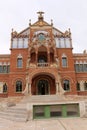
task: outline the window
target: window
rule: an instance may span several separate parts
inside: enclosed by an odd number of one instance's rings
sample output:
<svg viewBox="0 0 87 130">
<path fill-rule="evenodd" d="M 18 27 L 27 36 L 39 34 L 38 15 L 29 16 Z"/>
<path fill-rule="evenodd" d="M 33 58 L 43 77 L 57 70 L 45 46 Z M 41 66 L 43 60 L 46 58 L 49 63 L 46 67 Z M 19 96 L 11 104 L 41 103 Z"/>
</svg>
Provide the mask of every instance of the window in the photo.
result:
<svg viewBox="0 0 87 130">
<path fill-rule="evenodd" d="M 41 118 L 45 116 L 44 110 L 44 106 L 34 106 L 34 118 L 38 118 L 36 117 Z"/>
<path fill-rule="evenodd" d="M 61 48 L 65 48 L 65 39 L 63 38 L 60 39 L 61 44 Z"/>
<path fill-rule="evenodd" d="M 87 82 L 85 80 L 84 86 L 84 90 L 87 90 Z"/>
<path fill-rule="evenodd" d="M 62 57 L 62 65 L 63 67 L 67 67 L 67 58 L 66 57 Z"/>
<path fill-rule="evenodd" d="M 17 67 L 20 68 L 22 67 L 22 58 L 18 58 L 17 61 Z"/>
<path fill-rule="evenodd" d="M 45 39 L 45 35 L 41 33 L 38 35 L 38 40 L 40 41 L 44 41 Z"/>
<path fill-rule="evenodd" d="M 87 72 L 87 64 L 84 64 L 83 68 L 84 72 Z"/>
<path fill-rule="evenodd" d="M 3 73 L 7 73 L 7 66 L 5 64 L 3 67 Z"/>
<path fill-rule="evenodd" d="M 0 73 L 4 72 L 3 71 L 3 67 L 4 66 L 0 65 Z"/>
<path fill-rule="evenodd" d="M 28 48 L 28 38 L 25 38 L 24 41 L 24 48 Z"/>
<path fill-rule="evenodd" d="M 23 40 L 24 39 L 20 38 L 18 40 L 18 48 L 23 48 Z"/>
<path fill-rule="evenodd" d="M 8 65 L 0 65 L 0 73 L 9 73 L 10 69 L 10 66 Z"/>
<path fill-rule="evenodd" d="M 79 64 L 75 64 L 75 68 L 76 72 L 79 72 Z"/>
<path fill-rule="evenodd" d="M 16 92 L 22 92 L 22 82 L 21 81 L 17 81 L 16 84 Z"/>
<path fill-rule="evenodd" d="M 7 73 L 11 72 L 10 71 L 10 66 L 8 64 L 7 69 Z"/>
<path fill-rule="evenodd" d="M 6 82 L 3 86 L 3 93 L 6 93 L 7 91 L 7 87 Z"/>
<path fill-rule="evenodd" d="M 71 48 L 71 46 L 70 39 L 68 38 L 65 39 L 66 44 L 66 48 Z"/>
<path fill-rule="evenodd" d="M 17 38 L 14 38 L 12 42 L 12 48 L 17 48 L 17 41 L 18 43 Z"/>
<path fill-rule="evenodd" d="M 77 91 L 80 91 L 80 83 L 78 81 L 76 85 L 77 87 Z"/>
<path fill-rule="evenodd" d="M 69 80 L 64 80 L 63 83 L 63 87 L 65 91 L 69 91 L 70 89 L 70 84 Z"/>
<path fill-rule="evenodd" d="M 56 46 L 57 48 L 61 48 L 60 43 L 60 39 L 56 38 L 55 37 Z"/>
<path fill-rule="evenodd" d="M 79 71 L 82 72 L 83 72 L 83 64 L 80 64 L 79 67 Z"/>
<path fill-rule="evenodd" d="M 78 72 L 87 72 L 87 63 L 85 62 L 80 61 L 80 63 L 78 62 L 75 63 L 75 71 Z"/>
</svg>

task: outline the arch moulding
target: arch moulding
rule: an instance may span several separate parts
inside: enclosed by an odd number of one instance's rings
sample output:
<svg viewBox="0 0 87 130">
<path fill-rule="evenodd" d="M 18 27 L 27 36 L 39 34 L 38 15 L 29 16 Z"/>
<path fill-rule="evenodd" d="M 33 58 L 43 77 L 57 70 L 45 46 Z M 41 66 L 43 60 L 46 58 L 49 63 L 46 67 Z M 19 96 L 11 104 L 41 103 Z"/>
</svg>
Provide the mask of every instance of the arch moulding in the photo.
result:
<svg viewBox="0 0 87 130">
<path fill-rule="evenodd" d="M 34 72 L 30 73 L 29 78 L 29 82 L 32 83 L 32 79 L 37 76 L 42 74 L 47 75 L 48 75 L 53 78 L 54 78 L 57 83 L 58 79 L 58 73 L 56 71 L 52 72 L 49 70 L 41 69 L 43 70 L 39 70 L 33 71 Z"/>
</svg>

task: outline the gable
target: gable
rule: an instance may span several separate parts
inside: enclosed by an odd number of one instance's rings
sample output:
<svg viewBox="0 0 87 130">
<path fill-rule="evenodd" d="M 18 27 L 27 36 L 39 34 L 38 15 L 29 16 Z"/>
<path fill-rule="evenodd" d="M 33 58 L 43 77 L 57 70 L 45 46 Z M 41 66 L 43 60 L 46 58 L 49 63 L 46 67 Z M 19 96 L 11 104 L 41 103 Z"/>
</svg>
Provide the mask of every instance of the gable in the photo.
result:
<svg viewBox="0 0 87 130">
<path fill-rule="evenodd" d="M 51 26 L 51 25 L 44 21 L 38 21 L 33 24 L 30 26 Z"/>
</svg>

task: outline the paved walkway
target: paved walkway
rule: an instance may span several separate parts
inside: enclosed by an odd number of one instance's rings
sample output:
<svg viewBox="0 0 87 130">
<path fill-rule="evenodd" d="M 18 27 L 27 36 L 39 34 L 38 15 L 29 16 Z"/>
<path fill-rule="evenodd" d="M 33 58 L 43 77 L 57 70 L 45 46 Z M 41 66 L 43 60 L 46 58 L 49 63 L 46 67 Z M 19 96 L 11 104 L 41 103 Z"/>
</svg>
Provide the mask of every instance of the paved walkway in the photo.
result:
<svg viewBox="0 0 87 130">
<path fill-rule="evenodd" d="M 0 130 L 87 130 L 87 119 L 85 118 L 64 118 L 52 119 L 36 120 L 25 122 L 19 122 L 11 121 L 4 119 L 0 118 Z"/>
</svg>

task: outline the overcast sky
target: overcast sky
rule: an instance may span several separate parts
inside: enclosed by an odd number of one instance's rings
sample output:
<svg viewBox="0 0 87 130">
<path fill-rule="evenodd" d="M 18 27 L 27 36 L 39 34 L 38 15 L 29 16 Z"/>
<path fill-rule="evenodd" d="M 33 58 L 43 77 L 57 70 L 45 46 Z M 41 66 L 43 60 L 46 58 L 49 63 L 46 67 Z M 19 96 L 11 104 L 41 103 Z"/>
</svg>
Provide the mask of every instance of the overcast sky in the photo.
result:
<svg viewBox="0 0 87 130">
<path fill-rule="evenodd" d="M 52 18 L 53 20 L 54 27 L 58 28 L 60 31 L 65 32 L 69 28 L 71 29 L 72 37 L 73 49 L 74 47 L 73 52 L 78 53 L 82 53 L 84 49 L 87 49 L 87 0 L 0 0 L 0 54 L 6 54 L 10 53 L 10 49 L 9 51 L 10 46 L 11 30 L 13 28 L 18 32 L 22 31 L 23 30 L 29 26 L 29 20 L 30 18 L 32 23 L 33 23 L 37 21 L 37 14 L 36 12 L 40 11 L 44 11 L 45 12 L 44 16 L 44 20 L 49 23 Z"/>
</svg>

